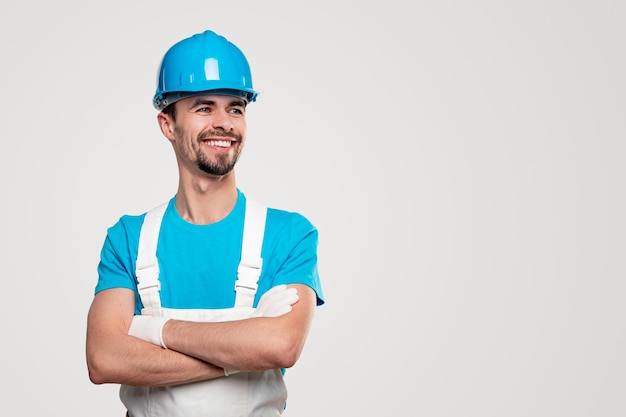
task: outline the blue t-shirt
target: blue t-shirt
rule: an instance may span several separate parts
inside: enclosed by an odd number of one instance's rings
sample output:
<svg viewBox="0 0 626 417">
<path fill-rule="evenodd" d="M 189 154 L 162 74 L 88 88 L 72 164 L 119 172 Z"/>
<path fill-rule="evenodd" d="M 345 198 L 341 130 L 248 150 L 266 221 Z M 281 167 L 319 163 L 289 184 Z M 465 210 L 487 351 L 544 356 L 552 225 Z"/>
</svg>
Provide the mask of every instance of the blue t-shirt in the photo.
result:
<svg viewBox="0 0 626 417">
<path fill-rule="evenodd" d="M 179 215 L 175 206 L 175 196 L 170 200 L 162 221 L 157 249 L 160 272 L 159 278 L 161 303 L 164 308 L 183 309 L 220 309 L 233 307 L 235 300 L 234 284 L 237 278 L 237 269 L 241 255 L 246 197 L 238 189 L 238 198 L 235 206 L 229 215 L 221 221 L 206 225 L 196 225 L 188 222 Z M 298 213 L 269 208 L 267 212 L 266 225 L 262 251 L 263 264 L 255 302 L 255 306 L 262 294 L 277 284 L 304 284 L 310 286 L 317 294 L 317 305 L 322 305 L 324 301 L 317 266 L 318 231 L 305 217 Z M 109 229 L 102 249 L 98 269 L 99 277 L 95 292 L 113 288 L 128 288 L 136 291 L 136 314 L 140 313 L 142 306 L 137 290 L 135 268 L 140 230 L 146 213 L 137 216 L 125 215 Z"/>
</svg>

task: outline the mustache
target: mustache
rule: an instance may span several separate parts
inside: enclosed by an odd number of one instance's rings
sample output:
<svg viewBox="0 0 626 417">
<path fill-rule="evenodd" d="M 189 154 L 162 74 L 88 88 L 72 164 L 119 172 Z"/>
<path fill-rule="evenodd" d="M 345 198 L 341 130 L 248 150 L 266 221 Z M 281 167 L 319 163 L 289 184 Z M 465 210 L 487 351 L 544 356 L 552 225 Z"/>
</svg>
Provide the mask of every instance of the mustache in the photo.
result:
<svg viewBox="0 0 626 417">
<path fill-rule="evenodd" d="M 241 136 L 237 134 L 231 132 L 227 132 L 219 130 L 210 130 L 202 132 L 198 135 L 198 140 L 200 141 L 208 139 L 217 137 L 230 138 L 235 140 L 239 142 L 241 141 Z"/>
</svg>

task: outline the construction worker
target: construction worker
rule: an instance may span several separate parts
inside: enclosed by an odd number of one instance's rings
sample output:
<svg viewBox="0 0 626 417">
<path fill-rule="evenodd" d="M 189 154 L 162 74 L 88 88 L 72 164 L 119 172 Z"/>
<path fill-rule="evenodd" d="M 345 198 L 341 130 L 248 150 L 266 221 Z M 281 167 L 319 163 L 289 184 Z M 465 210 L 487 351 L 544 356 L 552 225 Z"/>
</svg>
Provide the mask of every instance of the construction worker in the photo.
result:
<svg viewBox="0 0 626 417">
<path fill-rule="evenodd" d="M 124 215 L 108 231 L 101 251 L 95 295 L 88 314 L 86 352 L 89 377 L 94 384 L 120 383 L 120 397 L 129 417 L 167 416 L 186 417 L 213 416 L 280 416 L 286 407 L 287 391 L 283 376 L 299 359 L 310 329 L 315 307 L 324 303 L 317 266 L 318 231 L 302 214 L 269 207 L 247 196 L 237 187 L 234 168 L 246 142 L 246 107 L 257 99 L 248 62 L 241 50 L 225 38 L 209 30 L 175 43 L 162 58 L 154 100 L 160 130 L 173 146 L 179 172 L 178 189 L 170 200 L 139 215 Z"/>
</svg>

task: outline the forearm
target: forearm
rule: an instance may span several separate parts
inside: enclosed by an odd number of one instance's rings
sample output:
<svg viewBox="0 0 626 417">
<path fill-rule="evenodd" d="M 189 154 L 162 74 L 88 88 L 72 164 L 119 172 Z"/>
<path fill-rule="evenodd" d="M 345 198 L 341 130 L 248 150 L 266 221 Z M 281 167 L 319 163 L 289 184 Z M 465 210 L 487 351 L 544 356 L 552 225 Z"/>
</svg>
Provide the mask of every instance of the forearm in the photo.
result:
<svg viewBox="0 0 626 417">
<path fill-rule="evenodd" d="M 128 334 L 134 311 L 134 293 L 126 289 L 112 289 L 98 293 L 91 306 L 88 317 L 86 344 L 86 357 L 90 380 L 96 384 L 111 383 L 144 386 L 164 386 L 215 378 L 224 375 L 222 368 L 189 356 L 154 345 Z"/>
<path fill-rule="evenodd" d="M 206 362 L 210 362 L 225 368 L 253 371 L 292 366 L 286 360 L 288 355 L 279 353 L 285 351 L 285 338 L 276 335 L 275 326 L 268 322 L 280 320 L 276 318 L 256 318 L 236 321 L 212 323 L 200 323 L 172 320 L 168 321 L 164 329 L 164 339 L 168 345 L 168 349 L 177 351 Z"/>
<path fill-rule="evenodd" d="M 139 386 L 159 386 L 174 385 L 216 378 L 224 375 L 223 369 L 214 365 L 172 350 L 164 349 L 131 336 L 126 336 L 127 340 L 116 343 L 114 349 L 99 348 L 88 350 L 88 361 L 90 376 L 94 383 L 114 383 Z"/>
<path fill-rule="evenodd" d="M 252 371 L 291 367 L 298 359 L 305 342 L 313 315 L 315 296 L 310 288 L 298 285 L 299 301 L 293 305 L 292 311 L 279 317 L 261 317 L 235 321 L 217 322 L 194 322 L 170 320 L 163 326 L 162 337 L 167 348 L 224 368 Z"/>
</svg>

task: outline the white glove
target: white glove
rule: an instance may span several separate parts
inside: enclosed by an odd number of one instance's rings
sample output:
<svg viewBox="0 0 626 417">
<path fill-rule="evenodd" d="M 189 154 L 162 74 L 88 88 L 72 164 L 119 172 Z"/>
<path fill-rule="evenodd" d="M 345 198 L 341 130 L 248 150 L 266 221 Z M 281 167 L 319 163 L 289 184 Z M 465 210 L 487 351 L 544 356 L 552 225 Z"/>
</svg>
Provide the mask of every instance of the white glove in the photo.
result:
<svg viewBox="0 0 626 417">
<path fill-rule="evenodd" d="M 163 325 L 171 318 L 167 317 L 158 317 L 139 315 L 134 315 L 128 334 L 139 338 L 155 345 L 167 348 L 163 341 L 162 334 Z"/>
<path fill-rule="evenodd" d="M 292 310 L 292 305 L 298 301 L 299 297 L 295 288 L 289 288 L 284 284 L 280 284 L 272 288 L 263 294 L 252 316 L 253 317 L 276 317 L 284 315 Z"/>
</svg>

